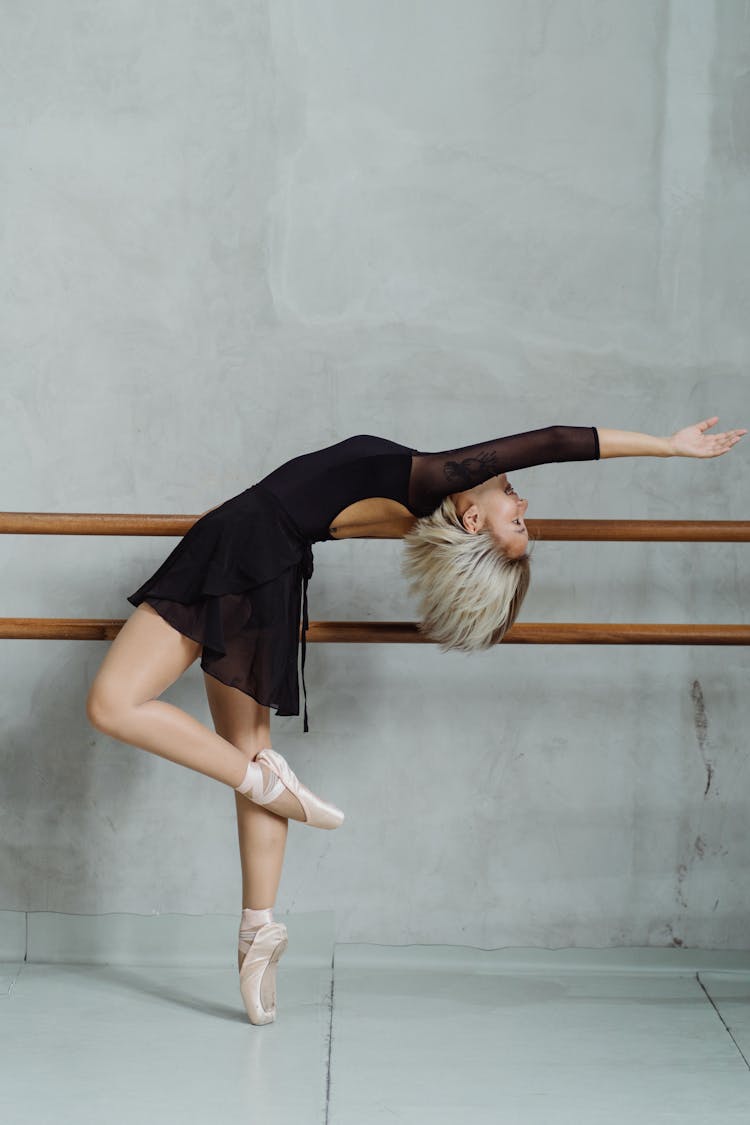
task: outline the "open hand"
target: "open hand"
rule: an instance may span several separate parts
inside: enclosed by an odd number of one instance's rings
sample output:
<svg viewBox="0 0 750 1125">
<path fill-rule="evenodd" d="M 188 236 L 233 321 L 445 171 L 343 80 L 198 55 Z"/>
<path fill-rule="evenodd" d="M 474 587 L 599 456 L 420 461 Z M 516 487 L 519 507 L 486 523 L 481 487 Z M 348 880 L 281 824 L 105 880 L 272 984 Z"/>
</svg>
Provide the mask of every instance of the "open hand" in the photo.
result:
<svg viewBox="0 0 750 1125">
<path fill-rule="evenodd" d="M 748 432 L 747 429 L 738 429 L 710 435 L 705 432 L 718 421 L 718 415 L 676 432 L 670 437 L 669 441 L 674 455 L 701 458 L 717 457 L 725 453 Z"/>
</svg>

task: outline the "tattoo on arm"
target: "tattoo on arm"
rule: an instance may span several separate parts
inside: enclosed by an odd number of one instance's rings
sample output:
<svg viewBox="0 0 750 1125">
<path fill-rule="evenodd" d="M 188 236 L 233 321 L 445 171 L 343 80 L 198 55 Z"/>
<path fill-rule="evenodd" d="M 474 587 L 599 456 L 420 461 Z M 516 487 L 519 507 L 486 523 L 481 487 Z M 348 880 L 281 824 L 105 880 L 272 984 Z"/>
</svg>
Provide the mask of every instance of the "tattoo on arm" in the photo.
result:
<svg viewBox="0 0 750 1125">
<path fill-rule="evenodd" d="M 460 461 L 453 461 L 449 460 L 444 463 L 443 472 L 447 483 L 454 486 L 453 491 L 462 491 L 468 489 L 480 479 L 486 479 L 494 475 L 499 475 L 500 471 L 497 467 L 496 451 L 492 450 L 485 450 L 477 457 L 468 457 Z"/>
</svg>

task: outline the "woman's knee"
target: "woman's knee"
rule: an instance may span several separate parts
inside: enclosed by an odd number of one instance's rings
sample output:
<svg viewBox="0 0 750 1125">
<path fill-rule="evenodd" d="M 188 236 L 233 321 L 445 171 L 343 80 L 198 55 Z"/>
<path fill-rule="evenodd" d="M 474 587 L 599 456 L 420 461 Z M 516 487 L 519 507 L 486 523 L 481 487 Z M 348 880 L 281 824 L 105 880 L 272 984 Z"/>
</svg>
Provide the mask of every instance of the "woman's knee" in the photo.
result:
<svg viewBox="0 0 750 1125">
<path fill-rule="evenodd" d="M 121 721 L 121 717 L 126 706 L 122 698 L 106 684 L 96 679 L 89 690 L 86 702 L 86 713 L 89 723 L 96 729 L 106 734 L 115 735 Z"/>
<path fill-rule="evenodd" d="M 97 673 L 87 695 L 86 704 L 86 713 L 89 723 L 96 729 L 104 733 L 117 737 L 125 724 L 126 717 L 140 701 L 134 694 L 128 679 L 119 675 L 115 669 L 105 661 Z"/>
<path fill-rule="evenodd" d="M 116 733 L 124 717 L 140 704 L 159 697 L 201 655 L 201 644 L 183 635 L 144 602 L 126 621 L 110 646 L 91 686 L 86 703 L 86 712 L 90 724 L 106 733 Z"/>
</svg>

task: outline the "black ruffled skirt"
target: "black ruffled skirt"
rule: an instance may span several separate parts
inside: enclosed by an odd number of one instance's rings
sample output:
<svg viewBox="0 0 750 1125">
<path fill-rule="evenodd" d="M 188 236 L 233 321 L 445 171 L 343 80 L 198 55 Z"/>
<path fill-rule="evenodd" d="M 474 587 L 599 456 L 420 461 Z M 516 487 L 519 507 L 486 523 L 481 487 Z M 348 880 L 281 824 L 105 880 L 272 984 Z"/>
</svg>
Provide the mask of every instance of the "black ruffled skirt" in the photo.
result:
<svg viewBox="0 0 750 1125">
<path fill-rule="evenodd" d="M 146 601 L 179 632 L 202 644 L 201 669 L 227 685 L 237 688 L 282 716 L 299 714 L 298 654 L 300 643 L 300 619 L 302 610 L 302 680 L 304 689 L 305 634 L 307 629 L 307 583 L 313 572 L 312 548 L 280 501 L 264 486 L 257 483 L 198 519 L 160 566 L 127 600 L 135 607 Z M 304 731 L 309 730 L 305 690 Z"/>
</svg>

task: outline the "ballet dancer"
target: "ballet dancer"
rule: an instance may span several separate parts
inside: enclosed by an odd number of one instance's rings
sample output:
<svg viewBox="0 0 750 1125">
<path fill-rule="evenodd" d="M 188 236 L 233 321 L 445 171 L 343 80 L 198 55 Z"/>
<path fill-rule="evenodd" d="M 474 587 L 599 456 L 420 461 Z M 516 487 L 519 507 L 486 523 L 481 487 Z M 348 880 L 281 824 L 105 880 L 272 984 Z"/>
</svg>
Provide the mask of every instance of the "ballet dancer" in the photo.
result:
<svg viewBox="0 0 750 1125">
<path fill-rule="evenodd" d="M 263 1025 L 276 1019 L 276 966 L 287 945 L 286 927 L 273 919 L 290 819 L 331 830 L 343 823 L 344 813 L 302 784 L 281 754 L 271 748 L 270 707 L 279 715 L 299 715 L 298 654 L 301 633 L 303 689 L 307 617 L 307 583 L 313 572 L 312 542 L 356 537 L 403 538 L 402 570 L 419 602 L 419 630 L 444 650 L 479 651 L 499 642 L 515 620 L 530 583 L 529 533 L 524 519 L 529 501 L 519 497 L 507 473 L 538 464 L 626 456 L 713 458 L 725 453 L 748 432 L 744 428 L 710 435 L 716 416 L 664 437 L 592 426 L 555 425 L 441 452 L 427 452 L 364 433 L 289 460 L 241 493 L 202 514 L 151 577 L 127 599 L 136 607 L 108 649 L 87 696 L 87 717 L 96 730 L 194 770 L 234 788 L 242 875 L 242 906 L 238 943 L 240 989 L 250 1023 Z M 159 697 L 199 656 L 214 730 Z M 309 731 L 305 688 L 304 731 Z"/>
</svg>

